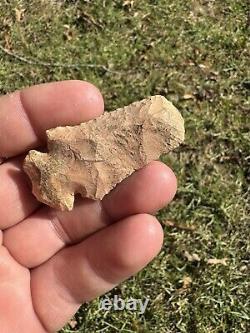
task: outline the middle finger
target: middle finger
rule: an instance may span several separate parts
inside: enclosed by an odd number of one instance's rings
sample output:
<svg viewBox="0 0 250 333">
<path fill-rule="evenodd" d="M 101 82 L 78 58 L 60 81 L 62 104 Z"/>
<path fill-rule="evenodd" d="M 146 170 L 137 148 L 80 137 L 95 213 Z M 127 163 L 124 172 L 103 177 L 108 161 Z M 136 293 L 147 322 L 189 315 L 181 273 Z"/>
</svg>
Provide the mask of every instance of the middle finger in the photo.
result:
<svg viewBox="0 0 250 333">
<path fill-rule="evenodd" d="M 64 247 L 81 241 L 107 225 L 130 215 L 141 213 L 153 213 L 171 201 L 176 191 L 176 179 L 172 170 L 160 162 L 152 162 L 142 169 L 137 171 L 121 183 L 104 198 L 102 202 L 85 199 L 79 201 L 73 211 L 69 212 L 62 212 L 51 209 L 47 207 L 41 209 L 31 216 L 22 222 L 6 230 L 3 235 L 3 242 L 13 256 L 18 262 L 27 267 L 34 267 L 43 263 Z"/>
</svg>

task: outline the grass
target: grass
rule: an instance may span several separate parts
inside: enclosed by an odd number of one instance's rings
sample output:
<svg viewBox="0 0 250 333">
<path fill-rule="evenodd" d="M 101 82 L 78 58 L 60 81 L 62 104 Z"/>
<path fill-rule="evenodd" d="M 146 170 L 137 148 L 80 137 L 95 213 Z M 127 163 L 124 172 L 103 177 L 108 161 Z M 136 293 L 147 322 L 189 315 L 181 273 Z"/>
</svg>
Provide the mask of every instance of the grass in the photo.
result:
<svg viewBox="0 0 250 333">
<path fill-rule="evenodd" d="M 148 267 L 112 292 L 120 295 L 124 298 L 149 296 L 151 300 L 144 315 L 127 311 L 105 313 L 98 310 L 98 300 L 83 306 L 74 319 L 62 332 L 143 332 L 234 333 L 247 332 L 250 326 L 249 283 L 249 154 L 250 148 L 249 125 L 249 23 L 248 2 L 243 0 L 206 1 L 202 0 L 185 1 L 179 0 L 90 1 L 2 0 L 0 4 L 0 43 L 11 55 L 0 49 L 0 93 L 5 93 L 30 85 L 49 81 L 67 79 L 79 79 L 88 80 L 96 84 L 104 94 L 107 111 L 152 94 L 162 94 L 175 103 L 184 116 L 186 124 L 186 142 L 179 150 L 162 159 L 176 171 L 179 182 L 179 190 L 174 202 L 158 213 L 160 221 L 170 220 L 178 224 L 191 227 L 192 231 L 165 226 L 165 242 L 161 253 Z M 227 265 L 210 265 L 206 260 L 227 258 Z M 197 254 L 200 260 L 189 261 L 193 254 Z M 192 281 L 183 289 L 183 281 Z M 85 64 L 96 65 L 91 68 Z M 20 60 L 16 56 L 26 58 Z"/>
</svg>

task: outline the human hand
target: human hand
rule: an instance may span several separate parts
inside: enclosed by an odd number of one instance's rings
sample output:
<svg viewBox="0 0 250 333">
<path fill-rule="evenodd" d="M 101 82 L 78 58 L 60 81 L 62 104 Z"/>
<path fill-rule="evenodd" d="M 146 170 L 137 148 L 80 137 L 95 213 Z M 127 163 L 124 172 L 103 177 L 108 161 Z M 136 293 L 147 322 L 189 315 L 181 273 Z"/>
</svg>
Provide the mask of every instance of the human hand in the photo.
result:
<svg viewBox="0 0 250 333">
<path fill-rule="evenodd" d="M 120 184 L 100 202 L 84 199 L 78 201 L 72 212 L 60 212 L 44 206 L 33 197 L 27 179 L 22 170 L 24 154 L 31 148 L 40 147 L 45 144 L 45 130 L 61 125 L 74 125 L 98 116 L 103 112 L 103 100 L 99 91 L 90 83 L 78 81 L 65 81 L 35 86 L 0 98 L 0 157 L 8 157 L 0 167 L 0 325 L 2 333 L 11 333 L 30 332 L 35 333 L 54 332 L 61 328 L 72 316 L 83 302 L 91 300 L 103 294 L 147 265 L 158 253 L 162 245 L 163 235 L 161 225 L 152 214 L 171 201 L 176 191 L 176 179 L 171 169 L 160 162 L 153 162 L 136 172 Z"/>
</svg>

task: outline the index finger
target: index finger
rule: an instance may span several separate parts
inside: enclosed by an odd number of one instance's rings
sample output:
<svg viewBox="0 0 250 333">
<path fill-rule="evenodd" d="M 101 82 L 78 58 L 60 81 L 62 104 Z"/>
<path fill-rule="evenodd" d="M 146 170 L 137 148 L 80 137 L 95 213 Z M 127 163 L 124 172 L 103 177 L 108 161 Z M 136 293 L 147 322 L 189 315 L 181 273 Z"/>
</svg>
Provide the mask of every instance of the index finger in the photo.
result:
<svg viewBox="0 0 250 333">
<path fill-rule="evenodd" d="M 51 83 L 32 87 L 6 96 L 0 97 L 0 156 L 10 157 L 21 153 L 44 143 L 45 137 L 45 130 L 60 125 L 73 125 L 86 121 L 99 115 L 102 113 L 104 106 L 102 97 L 98 89 L 91 84 L 83 81 L 62 81 L 64 82 Z M 9 227 L 19 222 L 29 215 L 40 205 L 32 194 L 28 186 L 22 170 L 22 158 L 8 160 L 0 166 L 0 229 Z"/>
<path fill-rule="evenodd" d="M 103 112 L 104 105 L 102 96 L 98 89 L 90 83 L 83 81 L 63 81 L 38 85 L 15 92 L 0 98 L 0 158 L 8 158 L 22 153 L 43 143 L 45 139 L 45 131 L 56 126 L 73 125 L 89 120 L 99 115 Z"/>
</svg>

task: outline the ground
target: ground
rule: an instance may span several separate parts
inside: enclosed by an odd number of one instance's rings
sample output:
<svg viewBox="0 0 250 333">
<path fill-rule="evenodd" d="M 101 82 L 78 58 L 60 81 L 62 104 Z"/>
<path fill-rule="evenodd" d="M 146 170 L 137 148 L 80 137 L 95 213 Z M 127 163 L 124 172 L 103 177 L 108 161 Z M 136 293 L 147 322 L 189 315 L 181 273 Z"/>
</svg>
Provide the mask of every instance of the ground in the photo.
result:
<svg viewBox="0 0 250 333">
<path fill-rule="evenodd" d="M 164 225 L 165 241 L 162 251 L 150 266 L 108 295 L 118 294 L 123 298 L 151 297 L 145 315 L 127 311 L 104 313 L 98 309 L 99 300 L 83 306 L 72 321 L 60 332 L 146 332 L 175 333 L 179 332 L 198 333 L 246 332 L 250 325 L 249 302 L 249 220 L 248 211 L 249 153 L 250 149 L 249 124 L 249 24 L 248 1 L 240 0 L 190 0 L 90 1 L 2 0 L 0 4 L 0 93 L 3 94 L 26 86 L 49 81 L 68 79 L 84 79 L 94 83 L 103 91 L 107 111 L 153 94 L 163 94 L 177 106 L 186 120 L 186 140 L 180 149 L 162 159 L 174 169 L 179 181 L 179 190 L 173 203 L 159 212 L 158 216 Z M 208 259 L 224 259 L 218 263 L 210 263 Z"/>
</svg>

